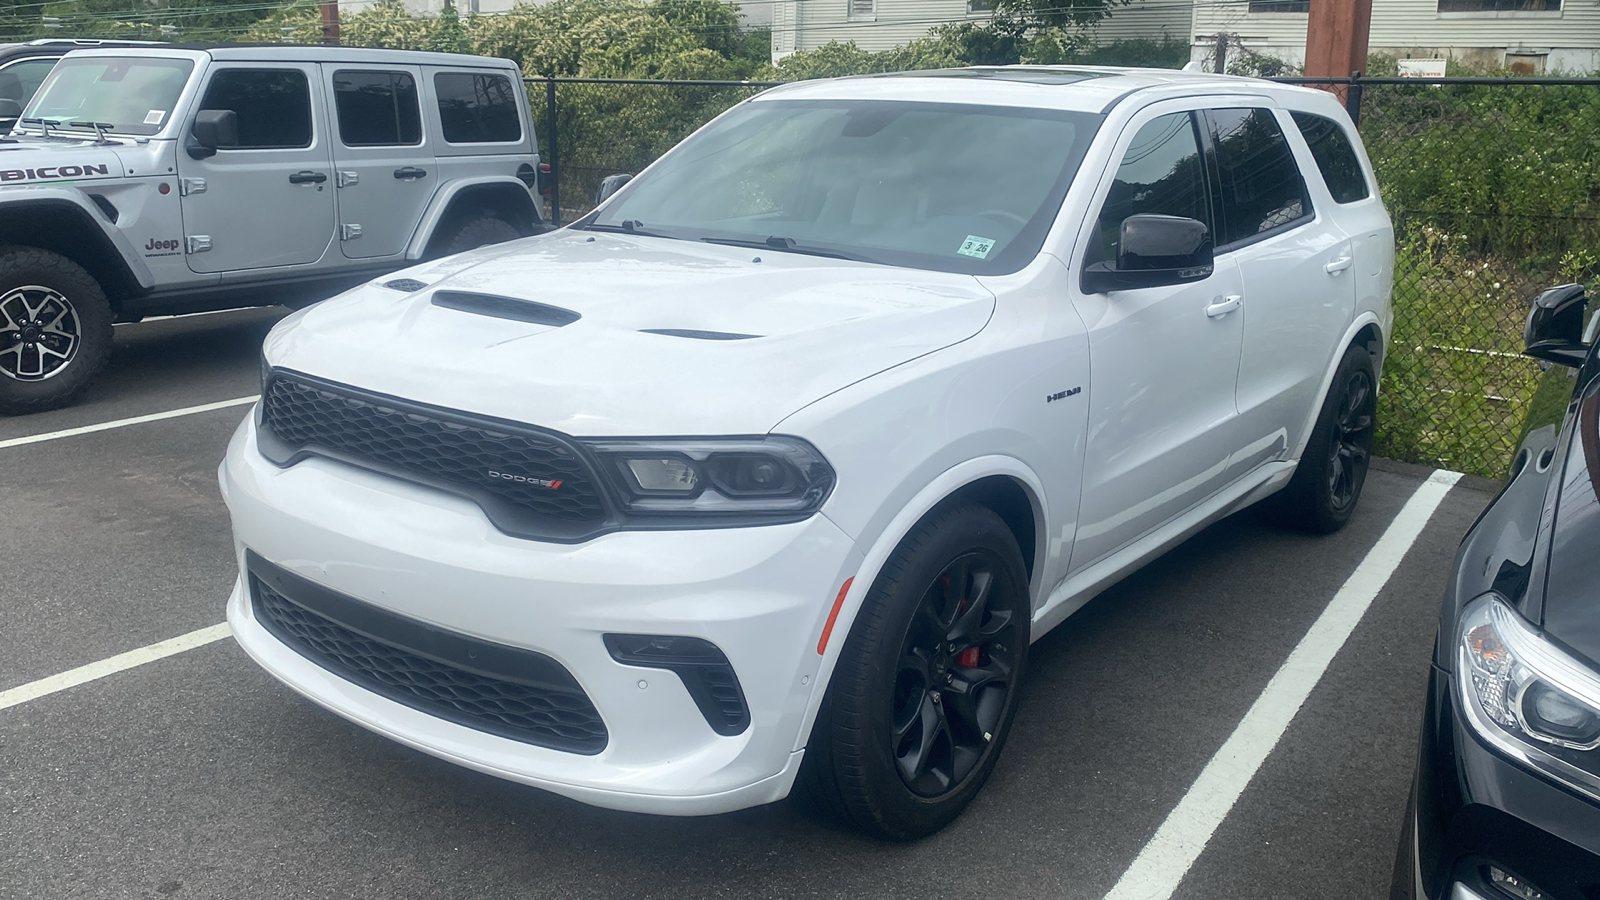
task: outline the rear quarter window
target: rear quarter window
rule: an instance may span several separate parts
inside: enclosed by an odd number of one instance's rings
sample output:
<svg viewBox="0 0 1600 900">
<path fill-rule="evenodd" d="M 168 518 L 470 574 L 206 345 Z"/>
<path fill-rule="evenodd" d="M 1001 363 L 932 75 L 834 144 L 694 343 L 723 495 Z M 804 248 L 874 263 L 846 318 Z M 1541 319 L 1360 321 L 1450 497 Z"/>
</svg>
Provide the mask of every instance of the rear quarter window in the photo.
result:
<svg viewBox="0 0 1600 900">
<path fill-rule="evenodd" d="M 521 139 L 522 133 L 517 94 L 509 77 L 500 74 L 448 72 L 435 74 L 434 81 L 444 138 L 448 143 L 457 144 L 514 142 Z"/>
<path fill-rule="evenodd" d="M 1307 142 L 1313 157 L 1334 200 L 1342 204 L 1355 202 L 1370 197 L 1370 188 L 1357 154 L 1343 128 L 1334 120 L 1315 114 L 1295 111 L 1291 116 Z"/>
</svg>

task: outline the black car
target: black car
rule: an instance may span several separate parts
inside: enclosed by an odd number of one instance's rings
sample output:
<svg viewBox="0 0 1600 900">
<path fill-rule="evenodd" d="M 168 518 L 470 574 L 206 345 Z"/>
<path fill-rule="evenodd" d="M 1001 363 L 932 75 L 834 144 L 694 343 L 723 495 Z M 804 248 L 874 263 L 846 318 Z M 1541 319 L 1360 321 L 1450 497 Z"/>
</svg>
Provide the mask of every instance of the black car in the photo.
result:
<svg viewBox="0 0 1600 900">
<path fill-rule="evenodd" d="M 16 119 L 58 60 L 71 50 L 98 47 L 115 47 L 144 45 L 148 42 L 83 39 L 41 39 L 22 44 L 0 45 L 0 136 L 10 131 Z"/>
<path fill-rule="evenodd" d="M 1443 605 L 1426 703 L 1417 771 L 1397 858 L 1393 897 L 1423 900 L 1600 900 L 1600 353 L 1593 326 L 1584 333 L 1586 296 L 1581 285 L 1568 285 L 1542 293 L 1528 316 L 1525 353 L 1552 364 L 1529 410 L 1529 428 L 1502 490 L 1469 531 L 1459 548 Z"/>
</svg>

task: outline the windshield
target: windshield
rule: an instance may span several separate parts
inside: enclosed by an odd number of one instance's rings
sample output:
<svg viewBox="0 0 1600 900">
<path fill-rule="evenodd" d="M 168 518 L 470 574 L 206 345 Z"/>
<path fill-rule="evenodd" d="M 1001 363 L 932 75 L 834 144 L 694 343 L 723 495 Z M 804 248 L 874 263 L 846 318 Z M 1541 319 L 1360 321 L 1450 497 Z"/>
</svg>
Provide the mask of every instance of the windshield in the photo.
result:
<svg viewBox="0 0 1600 900">
<path fill-rule="evenodd" d="M 183 59 L 135 57 L 92 57 L 76 58 L 68 56 L 57 64 L 24 113 L 24 119 L 37 118 L 59 122 L 62 128 L 91 128 L 87 123 L 108 123 L 112 132 L 135 135 L 153 135 L 160 131 L 173 109 L 194 65 L 192 61 Z"/>
<path fill-rule="evenodd" d="M 843 100 L 805 101 L 763 100 L 742 104 L 684 141 L 598 212 L 574 227 L 626 231 L 973 274 L 996 274 L 1021 269 L 1036 255 L 1101 117 L 1090 113 L 920 102 Z"/>
</svg>

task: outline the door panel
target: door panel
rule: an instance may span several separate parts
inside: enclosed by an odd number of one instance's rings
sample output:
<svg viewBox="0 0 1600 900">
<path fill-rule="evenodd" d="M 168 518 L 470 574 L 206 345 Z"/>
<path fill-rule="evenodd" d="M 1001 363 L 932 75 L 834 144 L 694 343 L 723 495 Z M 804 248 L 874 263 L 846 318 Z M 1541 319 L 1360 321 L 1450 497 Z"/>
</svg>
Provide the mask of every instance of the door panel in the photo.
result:
<svg viewBox="0 0 1600 900">
<path fill-rule="evenodd" d="M 186 152 L 178 152 L 181 201 L 188 263 L 192 271 L 210 273 L 315 264 L 323 257 L 333 235 L 335 203 L 331 153 L 321 110 L 319 73 L 315 64 L 215 64 L 208 74 L 199 109 L 232 109 L 238 116 L 239 146 L 218 149 L 210 158 L 194 159 Z"/>
<path fill-rule="evenodd" d="M 405 66 L 362 67 L 323 65 L 331 105 L 328 114 L 334 125 L 333 150 L 338 183 L 337 200 L 340 245 L 343 256 L 358 260 L 402 254 L 440 180 L 422 120 L 418 86 L 421 70 Z"/>
<path fill-rule="evenodd" d="M 1231 259 L 1219 258 L 1214 274 L 1202 283 L 1090 295 L 1076 293 L 1074 300 L 1089 332 L 1090 356 L 1089 420 L 1080 522 L 1070 568 L 1080 570 L 1133 541 L 1209 497 L 1236 477 L 1239 435 L 1234 394 L 1243 332 L 1241 316 L 1229 309 L 1244 293 L 1238 270 Z M 1117 173 L 1089 235 L 1085 265 L 1115 256 L 1116 229 L 1124 217 L 1138 213 L 1181 215 L 1214 224 L 1194 118 L 1187 112 L 1135 120 Z"/>
<path fill-rule="evenodd" d="M 1230 224 L 1224 236 L 1237 248 L 1231 253 L 1242 274 L 1245 300 L 1242 312 L 1244 338 L 1238 378 L 1238 404 L 1245 435 L 1261 457 L 1255 462 L 1286 458 L 1297 448 L 1320 396 L 1321 383 L 1353 312 L 1356 279 L 1352 240 L 1320 206 L 1332 206 L 1324 192 L 1311 195 L 1301 165 L 1285 135 L 1295 124 L 1269 108 L 1211 110 L 1221 194 L 1221 213 Z"/>
</svg>

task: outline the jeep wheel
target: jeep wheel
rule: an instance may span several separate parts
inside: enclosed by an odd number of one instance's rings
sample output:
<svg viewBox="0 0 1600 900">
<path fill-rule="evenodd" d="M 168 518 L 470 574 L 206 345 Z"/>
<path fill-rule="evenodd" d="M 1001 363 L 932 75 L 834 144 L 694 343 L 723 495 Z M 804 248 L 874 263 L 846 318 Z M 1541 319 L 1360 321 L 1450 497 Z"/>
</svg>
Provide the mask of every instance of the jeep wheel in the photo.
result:
<svg viewBox="0 0 1600 900">
<path fill-rule="evenodd" d="M 939 509 L 916 528 L 889 559 L 870 592 L 842 650 L 804 758 L 806 789 L 823 805 L 869 833 L 895 840 L 920 838 L 938 831 L 958 816 L 984 785 L 1002 749 L 1015 710 L 1029 645 L 1029 585 L 1022 556 L 1007 525 L 987 507 L 963 505 Z"/>
<path fill-rule="evenodd" d="M 59 254 L 31 248 L 0 248 L 0 414 L 14 415 L 56 408 L 70 404 L 86 389 L 108 359 L 112 341 L 112 313 L 101 286 L 80 266 Z"/>
<path fill-rule="evenodd" d="M 464 221 L 441 245 L 440 256 L 447 256 L 519 238 L 522 234 L 516 227 L 495 215 L 487 214 Z"/>
</svg>

